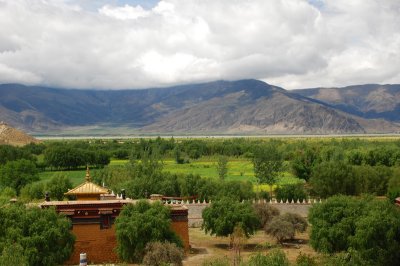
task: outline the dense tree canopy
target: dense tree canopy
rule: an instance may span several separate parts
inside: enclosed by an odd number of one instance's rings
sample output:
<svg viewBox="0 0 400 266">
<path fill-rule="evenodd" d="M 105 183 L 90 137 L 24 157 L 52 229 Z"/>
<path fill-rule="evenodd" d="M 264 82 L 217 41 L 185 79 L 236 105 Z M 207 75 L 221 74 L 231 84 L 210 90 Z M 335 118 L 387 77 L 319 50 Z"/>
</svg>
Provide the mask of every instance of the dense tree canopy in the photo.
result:
<svg viewBox="0 0 400 266">
<path fill-rule="evenodd" d="M 370 198 L 354 198 L 343 196 L 335 196 L 320 204 L 314 205 L 309 214 L 309 220 L 312 225 L 312 229 L 310 237 L 310 242 L 314 249 L 327 253 L 342 252 L 348 252 L 354 258 L 358 258 L 363 261 L 365 265 L 400 265 L 400 254 L 398 251 L 400 248 L 400 212 L 398 208 L 386 201 L 381 201 Z"/>
<path fill-rule="evenodd" d="M 0 208 L 0 222 L 2 226 L 0 228 L 0 252 L 2 256 L 1 260 L 11 260 L 9 256 L 10 252 L 19 250 L 17 261 L 25 262 L 29 265 L 41 265 L 45 266 L 54 265 L 59 265 L 69 258 L 73 250 L 74 241 L 74 237 L 71 231 L 71 224 L 68 219 L 56 213 L 54 209 L 41 209 L 34 207 L 27 208 L 23 205 L 13 204 L 15 205 L 6 205 Z"/>
<path fill-rule="evenodd" d="M 108 152 L 101 150 L 95 150 L 95 151 L 69 146 L 54 145 L 54 146 L 48 146 L 44 153 L 44 161 L 47 166 L 58 169 L 76 169 L 83 166 L 89 165 L 93 166 L 102 167 L 109 164 L 110 160 L 110 156 Z"/>
<path fill-rule="evenodd" d="M 355 178 L 354 177 L 353 170 L 351 166 L 342 161 L 330 161 L 318 164 L 313 170 L 310 182 L 312 186 L 314 192 L 319 196 L 325 198 L 337 194 L 354 195 L 356 190 Z"/>
<path fill-rule="evenodd" d="M 33 162 L 25 159 L 21 159 L 14 161 L 9 161 L 4 165 L 0 167 L 0 188 L 10 187 L 14 189 L 19 193 L 22 187 L 35 181 L 39 180 L 37 168 Z"/>
<path fill-rule="evenodd" d="M 7 145 L 0 145 L 0 165 L 5 163 L 9 161 L 13 161 L 22 159 L 33 160 L 34 160 L 34 158 L 31 153 L 27 150 L 22 148 L 15 147 Z"/>
<path fill-rule="evenodd" d="M 134 204 L 129 204 L 125 206 L 116 220 L 117 253 L 122 260 L 129 262 L 141 262 L 145 253 L 145 248 L 148 243 L 158 241 L 162 242 L 166 241 L 174 243 L 181 247 L 182 243 L 179 237 L 172 231 L 171 226 L 170 210 L 159 202 L 152 203 L 142 200 Z"/>
</svg>

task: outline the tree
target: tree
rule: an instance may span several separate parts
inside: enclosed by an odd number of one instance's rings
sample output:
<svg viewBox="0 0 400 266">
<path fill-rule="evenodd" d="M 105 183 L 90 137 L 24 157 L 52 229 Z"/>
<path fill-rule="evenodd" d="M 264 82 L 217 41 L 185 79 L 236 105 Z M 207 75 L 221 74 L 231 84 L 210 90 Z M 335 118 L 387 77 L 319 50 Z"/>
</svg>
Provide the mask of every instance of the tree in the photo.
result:
<svg viewBox="0 0 400 266">
<path fill-rule="evenodd" d="M 2 225 L 0 228 L 0 252 L 2 255 L 2 260 L 6 260 L 10 259 L 8 255 L 12 252 L 9 248 L 13 246 L 12 250 L 17 251 L 22 248 L 23 252 L 18 254 L 18 259 L 23 263 L 26 259 L 29 265 L 57 265 L 62 264 L 65 260 L 69 258 L 73 250 L 74 242 L 74 236 L 71 231 L 71 222 L 65 217 L 56 213 L 53 208 L 43 209 L 32 207 L 27 208 L 25 205 L 14 204 L 0 208 L 0 222 Z"/>
<path fill-rule="evenodd" d="M 395 202 L 396 197 L 400 197 L 400 170 L 398 169 L 396 169 L 393 174 L 389 179 L 388 183 L 387 196 L 390 200 L 391 202 Z"/>
<path fill-rule="evenodd" d="M 356 253 L 359 257 L 366 261 L 371 265 L 400 265 L 400 256 L 399 252 L 400 248 L 400 211 L 390 203 L 386 202 L 380 202 L 375 200 L 368 203 L 362 216 L 355 221 L 355 234 L 349 237 L 349 242 L 350 246 Z"/>
<path fill-rule="evenodd" d="M 287 239 L 290 239 L 294 237 L 295 232 L 294 228 L 290 222 L 283 219 L 282 218 L 281 216 L 276 216 L 278 217 L 275 217 L 266 225 L 265 230 L 266 233 L 276 238 L 277 242 L 283 245 L 283 241 Z"/>
<path fill-rule="evenodd" d="M 217 167 L 218 175 L 220 179 L 220 180 L 224 180 L 226 177 L 228 170 L 228 166 L 227 168 L 228 161 L 226 156 L 219 156 L 218 161 Z"/>
<path fill-rule="evenodd" d="M 29 161 L 34 161 L 35 159 L 26 149 L 12 146 L 8 145 L 0 145 L 0 165 L 4 164 L 9 161 L 14 161 L 22 159 L 31 160 Z"/>
<path fill-rule="evenodd" d="M 304 188 L 304 184 L 285 184 L 287 185 L 279 186 L 276 189 L 276 197 L 278 201 L 298 201 L 303 202 L 307 197 L 306 192 Z"/>
<path fill-rule="evenodd" d="M 85 152 L 76 148 L 73 148 L 69 146 L 50 146 L 45 150 L 44 155 L 44 160 L 48 166 L 57 168 L 70 169 L 75 169 L 78 167 L 86 164 Z"/>
<path fill-rule="evenodd" d="M 6 164 L 0 167 L 0 187 L 10 187 L 16 190 L 19 195 L 21 188 L 28 184 L 33 182 L 39 180 L 38 173 L 35 164 L 31 161 L 24 159 L 19 160 L 6 162 Z"/>
<path fill-rule="evenodd" d="M 179 146 L 176 146 L 174 149 L 174 157 L 177 164 L 182 164 L 184 163 L 184 159 L 181 156 L 181 151 Z"/>
<path fill-rule="evenodd" d="M 328 162 L 323 162 L 318 165 L 313 169 L 312 174 L 310 181 L 313 191 L 319 196 L 324 198 L 338 194 L 353 195 L 356 193 L 356 187 L 354 174 L 352 166 L 349 165 L 342 161 L 330 161 Z"/>
<path fill-rule="evenodd" d="M 72 188 L 72 183 L 68 177 L 62 174 L 55 174 L 46 184 L 46 191 L 49 192 L 49 196 L 58 200 L 61 201 L 64 199 L 64 193 L 68 192 L 68 190 Z"/>
<path fill-rule="evenodd" d="M 141 262 L 145 254 L 145 248 L 148 243 L 159 241 L 163 242 L 166 241 L 177 244 L 180 247 L 182 247 L 182 242 L 178 236 L 172 231 L 171 226 L 170 210 L 160 202 L 150 203 L 145 200 L 141 200 L 133 204 L 129 204 L 125 206 L 116 220 L 117 253 L 122 260 L 129 262 Z"/>
<path fill-rule="evenodd" d="M 279 216 L 274 217 L 270 222 L 266 224 L 265 228 L 265 232 L 273 236 L 277 239 L 278 243 L 282 244 L 284 240 L 290 239 L 294 238 L 296 232 L 304 232 L 307 228 L 307 222 L 304 218 L 297 214 L 291 213 L 286 213 Z"/>
<path fill-rule="evenodd" d="M 253 205 L 256 213 L 260 221 L 260 228 L 262 228 L 263 229 L 267 223 L 271 221 L 275 216 L 279 216 L 280 214 L 279 210 L 275 207 L 270 204 L 266 203 L 257 203 Z"/>
<path fill-rule="evenodd" d="M 146 245 L 145 251 L 146 253 L 143 259 L 143 264 L 149 266 L 159 266 L 170 265 L 181 266 L 184 255 L 182 248 L 177 247 L 174 243 L 164 242 L 151 242 Z"/>
<path fill-rule="evenodd" d="M 95 159 L 94 164 L 98 167 L 103 167 L 109 164 L 110 162 L 110 154 L 108 152 L 99 150 L 101 151 L 96 151 L 94 155 L 95 155 L 94 158 Z M 89 163 L 88 161 L 87 163 Z"/>
<path fill-rule="evenodd" d="M 374 167 L 367 165 L 360 166 L 353 166 L 356 188 L 356 194 L 359 195 L 367 193 L 374 194 L 382 196 L 386 194 L 387 190 L 388 182 L 389 178 L 392 176 L 392 172 L 391 168 L 384 166 L 374 166 Z"/>
<path fill-rule="evenodd" d="M 253 184 L 249 181 L 245 182 L 232 180 L 233 181 L 222 181 L 218 182 L 218 186 L 219 190 L 217 196 L 219 198 L 228 197 L 233 198 L 239 201 L 245 200 L 254 199 L 255 195 L 253 191 Z"/>
<path fill-rule="evenodd" d="M 27 185 L 22 188 L 20 192 L 20 199 L 24 201 L 24 202 L 28 202 L 34 200 L 39 200 L 37 199 L 44 200 L 45 196 L 45 184 L 41 182 L 36 182 Z"/>
<path fill-rule="evenodd" d="M 234 227 L 234 230 L 232 234 L 232 240 L 234 256 L 233 261 L 233 266 L 240 265 L 241 261 L 241 251 L 246 241 L 246 237 L 241 225 L 239 224 Z"/>
<path fill-rule="evenodd" d="M 202 227 L 206 233 L 210 233 L 211 235 L 222 236 L 232 236 L 232 234 L 236 225 L 241 226 L 247 238 L 248 237 L 253 234 L 259 225 L 259 221 L 257 216 L 253 208 L 249 202 L 238 202 L 229 198 L 223 198 L 217 201 L 213 201 L 210 206 L 204 209 L 202 215 L 203 219 L 203 223 Z"/>
<path fill-rule="evenodd" d="M 252 160 L 254 168 L 254 173 L 257 180 L 258 184 L 267 183 L 270 187 L 270 195 L 272 195 L 272 187 L 276 182 L 283 165 L 282 156 L 278 150 L 277 145 L 272 143 L 268 143 L 267 145 L 264 145 L 256 149 Z"/>
<path fill-rule="evenodd" d="M 298 178 L 303 179 L 306 181 L 308 181 L 311 175 L 312 169 L 316 163 L 318 157 L 316 152 L 313 149 L 309 148 L 304 148 L 303 150 L 299 151 L 295 154 L 295 156 L 291 162 L 291 166 L 294 173 Z"/>
<path fill-rule="evenodd" d="M 329 253 L 343 252 L 348 253 L 352 260 L 363 261 L 365 265 L 400 265 L 400 255 L 398 251 L 400 248 L 400 212 L 397 207 L 387 201 L 381 201 L 366 197 L 359 199 L 353 198 L 346 196 L 336 196 L 329 199 L 325 202 L 314 206 L 310 209 L 309 220 L 312 225 L 310 240 L 311 245 L 318 251 Z"/>
</svg>

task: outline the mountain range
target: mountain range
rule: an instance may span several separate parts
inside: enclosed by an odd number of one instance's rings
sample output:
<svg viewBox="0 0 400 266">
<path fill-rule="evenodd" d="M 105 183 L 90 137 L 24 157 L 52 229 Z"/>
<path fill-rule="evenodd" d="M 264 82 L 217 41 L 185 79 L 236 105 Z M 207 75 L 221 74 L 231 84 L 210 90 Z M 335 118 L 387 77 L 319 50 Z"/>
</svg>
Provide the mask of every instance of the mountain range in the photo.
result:
<svg viewBox="0 0 400 266">
<path fill-rule="evenodd" d="M 318 88 L 289 91 L 258 80 L 241 80 L 237 81 L 219 81 L 162 88 L 135 90 L 90 90 L 64 89 L 35 86 L 26 86 L 19 84 L 0 84 L 0 119 L 15 127 L 37 134 L 62 134 L 66 132 L 87 132 L 79 130 L 92 128 L 100 132 L 107 131 L 114 135 L 132 132 L 136 134 L 330 134 L 365 133 L 394 133 L 400 131 L 400 85 L 363 85 L 340 88 Z M 121 128 L 128 129 L 122 133 Z"/>
</svg>

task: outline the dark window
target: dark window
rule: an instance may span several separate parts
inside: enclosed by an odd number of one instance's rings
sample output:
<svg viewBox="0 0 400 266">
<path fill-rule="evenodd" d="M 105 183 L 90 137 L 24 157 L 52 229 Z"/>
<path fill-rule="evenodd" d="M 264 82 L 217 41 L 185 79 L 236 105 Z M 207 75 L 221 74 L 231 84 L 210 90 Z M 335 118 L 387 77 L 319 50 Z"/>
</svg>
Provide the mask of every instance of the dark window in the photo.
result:
<svg viewBox="0 0 400 266">
<path fill-rule="evenodd" d="M 107 229 L 111 228 L 111 219 L 110 215 L 101 215 L 100 218 L 100 229 Z"/>
</svg>

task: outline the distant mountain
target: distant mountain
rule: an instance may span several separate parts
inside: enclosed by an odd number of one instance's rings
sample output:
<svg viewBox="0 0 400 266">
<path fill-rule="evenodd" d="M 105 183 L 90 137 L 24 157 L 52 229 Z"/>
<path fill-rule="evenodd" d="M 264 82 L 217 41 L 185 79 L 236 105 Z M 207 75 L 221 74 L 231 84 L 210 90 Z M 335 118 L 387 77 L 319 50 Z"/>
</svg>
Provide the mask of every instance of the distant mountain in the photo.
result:
<svg viewBox="0 0 400 266">
<path fill-rule="evenodd" d="M 160 116 L 155 122 L 143 129 L 147 131 L 192 132 L 204 133 L 211 131 L 217 133 L 238 133 L 243 132 L 273 134 L 334 133 L 341 133 L 345 132 L 356 133 L 364 133 L 364 128 L 354 119 L 332 109 L 301 96 L 287 92 L 281 88 L 269 85 L 263 82 L 252 80 L 214 83 L 211 91 L 217 91 L 222 88 L 221 92 L 196 103 L 187 105 Z"/>
<path fill-rule="evenodd" d="M 399 131 L 399 125 L 381 120 L 368 120 L 360 117 L 355 113 L 348 114 L 346 110 L 337 107 L 330 102 L 325 102 L 318 98 L 308 97 L 306 90 L 291 92 L 258 80 L 240 80 L 238 81 L 220 81 L 158 89 L 132 90 L 84 90 L 60 89 L 14 84 L 0 85 L 0 119 L 35 133 L 45 133 L 51 130 L 63 130 L 67 128 L 96 126 L 100 128 L 127 127 L 132 128 L 142 133 L 236 134 L 331 134 Z"/>
<path fill-rule="evenodd" d="M 341 88 L 318 88 L 298 90 L 294 91 L 294 92 L 303 96 L 318 100 L 344 112 L 368 119 L 375 118 L 384 119 L 388 121 L 400 122 L 400 85 L 387 85 L 369 84 L 367 85 L 358 85 Z"/>
</svg>

